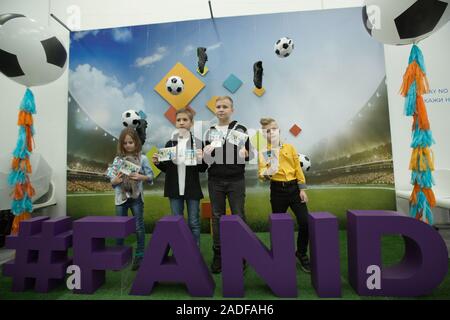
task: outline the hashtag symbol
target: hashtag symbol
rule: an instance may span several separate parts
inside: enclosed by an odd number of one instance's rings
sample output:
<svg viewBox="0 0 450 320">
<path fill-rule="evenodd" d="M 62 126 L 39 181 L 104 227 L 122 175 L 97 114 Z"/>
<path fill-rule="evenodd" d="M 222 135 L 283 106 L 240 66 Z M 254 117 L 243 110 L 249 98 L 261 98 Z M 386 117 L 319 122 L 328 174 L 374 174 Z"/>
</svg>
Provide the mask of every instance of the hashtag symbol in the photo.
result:
<svg viewBox="0 0 450 320">
<path fill-rule="evenodd" d="M 67 217 L 63 217 L 50 220 L 48 217 L 38 217 L 21 222 L 18 235 L 6 237 L 6 248 L 16 250 L 14 259 L 6 263 L 3 267 L 3 276 L 12 277 L 13 281 L 12 291 L 22 291 L 34 288 L 38 292 L 47 292 L 62 282 L 65 278 L 67 266 L 71 265 L 72 259 L 68 258 L 67 252 L 68 248 L 72 246 L 72 223 L 71 219 Z"/>
</svg>

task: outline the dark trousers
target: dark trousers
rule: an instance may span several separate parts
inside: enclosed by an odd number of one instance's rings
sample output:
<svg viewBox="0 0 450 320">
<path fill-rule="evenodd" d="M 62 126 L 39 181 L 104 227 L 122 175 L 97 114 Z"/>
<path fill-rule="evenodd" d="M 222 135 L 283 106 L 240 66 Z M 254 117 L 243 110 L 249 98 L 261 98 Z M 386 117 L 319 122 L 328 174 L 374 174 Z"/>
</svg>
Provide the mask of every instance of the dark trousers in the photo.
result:
<svg viewBox="0 0 450 320">
<path fill-rule="evenodd" d="M 216 253 L 220 253 L 220 220 L 221 216 L 226 214 L 226 199 L 228 198 L 229 206 L 230 204 L 231 213 L 239 215 L 245 223 L 245 178 L 237 181 L 223 181 L 209 180 L 208 185 L 209 195 L 213 213 L 212 218 L 213 244 L 213 249 Z"/>
<path fill-rule="evenodd" d="M 270 198 L 273 213 L 286 213 L 288 208 L 290 207 L 296 217 L 298 225 L 297 250 L 302 255 L 307 253 L 308 242 L 309 238 L 308 227 L 308 209 L 306 203 L 302 203 L 299 194 L 300 190 L 296 183 L 283 185 L 283 184 L 271 182 L 270 191 L 271 189 Z"/>
</svg>

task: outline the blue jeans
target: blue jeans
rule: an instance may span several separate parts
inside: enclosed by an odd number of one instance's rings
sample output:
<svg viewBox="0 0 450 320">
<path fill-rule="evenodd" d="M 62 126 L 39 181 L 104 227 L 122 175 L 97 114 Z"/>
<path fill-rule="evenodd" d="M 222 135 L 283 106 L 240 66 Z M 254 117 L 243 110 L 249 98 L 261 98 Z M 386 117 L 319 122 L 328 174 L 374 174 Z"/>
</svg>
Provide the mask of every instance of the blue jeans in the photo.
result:
<svg viewBox="0 0 450 320">
<path fill-rule="evenodd" d="M 137 246 L 135 256 L 138 257 L 144 257 L 145 237 L 145 231 L 143 213 L 144 204 L 140 196 L 136 199 L 129 198 L 125 203 L 120 205 L 116 205 L 116 216 L 128 216 L 128 209 L 130 209 L 134 217 L 135 217 L 136 225 Z M 117 239 L 117 245 L 124 245 L 124 239 Z"/>
<path fill-rule="evenodd" d="M 177 215 L 184 216 L 184 203 L 186 200 L 188 215 L 188 223 L 195 240 L 198 246 L 200 246 L 200 232 L 201 226 L 200 228 L 199 208 L 200 200 L 186 199 L 183 197 L 181 198 L 169 198 L 171 210 L 173 215 Z"/>
</svg>

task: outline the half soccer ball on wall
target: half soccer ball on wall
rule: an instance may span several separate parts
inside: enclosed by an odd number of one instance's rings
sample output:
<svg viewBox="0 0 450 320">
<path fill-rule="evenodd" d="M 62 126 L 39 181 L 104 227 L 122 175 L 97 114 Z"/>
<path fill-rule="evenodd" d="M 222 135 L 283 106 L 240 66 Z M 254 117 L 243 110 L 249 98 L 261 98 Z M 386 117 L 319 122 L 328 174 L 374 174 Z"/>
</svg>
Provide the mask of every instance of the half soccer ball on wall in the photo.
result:
<svg viewBox="0 0 450 320">
<path fill-rule="evenodd" d="M 309 157 L 303 154 L 298 154 L 300 163 L 300 165 L 304 173 L 308 172 L 310 170 L 311 166 L 311 162 Z"/>
<path fill-rule="evenodd" d="M 450 0 L 429 0 L 425 1 L 417 0 L 403 0 L 399 1 L 385 0 L 366 0 L 365 5 L 362 10 L 362 15 L 364 26 L 370 35 L 383 44 L 400 45 L 405 45 L 415 43 L 426 38 L 446 24 L 450 19 Z"/>
<path fill-rule="evenodd" d="M 51 82 L 59 78 L 64 72 L 67 66 L 67 53 L 65 48 L 61 42 L 48 28 L 21 14 L 8 13 L 6 14 L 0 14 L 0 72 L 12 80 L 28 87 L 43 85 Z"/>
</svg>

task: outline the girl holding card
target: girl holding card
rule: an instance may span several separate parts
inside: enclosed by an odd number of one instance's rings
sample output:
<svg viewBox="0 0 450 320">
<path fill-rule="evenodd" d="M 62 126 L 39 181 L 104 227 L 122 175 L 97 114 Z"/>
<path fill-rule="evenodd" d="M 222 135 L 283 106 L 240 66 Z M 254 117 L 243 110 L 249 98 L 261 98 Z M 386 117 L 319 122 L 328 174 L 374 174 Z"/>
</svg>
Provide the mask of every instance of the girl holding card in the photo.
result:
<svg viewBox="0 0 450 320">
<path fill-rule="evenodd" d="M 137 270 L 139 267 L 144 255 L 145 239 L 144 216 L 144 208 L 143 181 L 152 184 L 154 175 L 147 157 L 141 153 L 142 148 L 140 139 L 135 129 L 131 128 L 124 128 L 120 135 L 117 147 L 117 155 L 114 160 L 112 166 L 108 168 L 107 176 L 111 179 L 111 183 L 115 191 L 116 216 L 127 216 L 129 208 L 136 220 L 136 226 L 137 246 L 134 261 L 133 259 L 132 270 Z M 117 245 L 123 245 L 123 239 L 117 239 Z"/>
<path fill-rule="evenodd" d="M 193 125 L 193 113 L 188 109 L 181 109 L 176 112 L 176 126 L 177 130 L 170 141 L 168 141 L 163 149 L 152 157 L 152 161 L 161 171 L 165 172 L 165 179 L 164 196 L 169 198 L 171 210 L 173 215 L 184 215 L 184 204 L 186 203 L 188 215 L 188 222 L 194 238 L 199 246 L 200 242 L 200 220 L 199 213 L 200 201 L 203 197 L 199 177 L 199 172 L 205 172 L 208 166 L 203 160 L 203 143 L 194 137 L 190 130 Z"/>
</svg>

